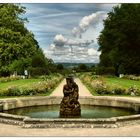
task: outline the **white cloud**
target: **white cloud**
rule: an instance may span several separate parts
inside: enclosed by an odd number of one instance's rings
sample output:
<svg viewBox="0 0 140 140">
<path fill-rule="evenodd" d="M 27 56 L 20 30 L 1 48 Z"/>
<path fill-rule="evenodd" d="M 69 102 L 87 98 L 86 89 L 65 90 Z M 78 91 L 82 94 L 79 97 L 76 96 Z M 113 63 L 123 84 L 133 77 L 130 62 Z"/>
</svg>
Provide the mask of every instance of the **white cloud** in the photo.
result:
<svg viewBox="0 0 140 140">
<path fill-rule="evenodd" d="M 97 62 L 99 61 L 99 57 L 100 53 L 92 47 L 89 47 L 91 43 L 93 43 L 92 39 L 91 41 L 90 41 L 82 39 L 76 39 L 78 38 L 72 39 L 65 38 L 62 34 L 57 34 L 54 38 L 53 44 L 50 45 L 48 49 L 45 50 L 45 52 L 46 56 L 51 58 L 55 61 L 54 62 L 86 62 Z"/>
<path fill-rule="evenodd" d="M 98 56 L 100 55 L 100 52 L 99 52 L 93 48 L 89 48 L 91 49 L 88 49 L 88 55 L 93 56 L 91 55 Z"/>
<path fill-rule="evenodd" d="M 65 38 L 62 34 L 58 34 L 54 37 L 54 41 L 53 42 L 56 47 L 71 46 L 87 47 L 92 43 L 93 43 L 93 40 L 89 40 L 91 41 L 87 40 L 82 40 L 84 39 L 81 40 L 77 39 L 77 40 Z"/>
<path fill-rule="evenodd" d="M 74 27 L 72 31 L 73 35 L 75 36 L 79 36 L 80 37 L 82 33 L 86 32 L 89 27 L 91 26 L 95 26 L 101 22 L 101 21 L 107 17 L 107 13 L 102 11 L 98 11 L 98 12 L 93 13 L 90 15 L 83 17 L 79 23 L 78 27 Z"/>
<path fill-rule="evenodd" d="M 62 47 L 66 44 L 67 40 L 68 39 L 64 38 L 65 37 L 61 34 L 57 34 L 54 38 L 54 41 L 53 41 L 56 47 L 57 46 Z"/>
<path fill-rule="evenodd" d="M 49 14 L 37 16 L 31 17 L 31 19 L 36 20 L 43 18 L 46 18 L 44 19 L 49 18 L 54 18 L 55 16 L 55 18 L 59 17 L 60 18 L 62 16 L 75 15 L 77 13 L 73 12 L 68 12 L 70 13 L 61 13 Z"/>
<path fill-rule="evenodd" d="M 71 61 L 76 62 L 98 62 L 99 60 L 99 55 L 100 53 L 96 50 L 98 49 L 97 38 L 98 37 L 100 32 L 103 28 L 103 23 L 102 21 L 106 15 L 106 13 L 110 11 L 112 7 L 113 6 L 117 4 L 22 4 L 22 5 L 27 7 L 27 11 L 25 15 L 27 17 L 28 17 L 29 22 L 30 23 L 26 24 L 28 29 L 32 31 L 35 35 L 35 39 L 36 38 L 47 57 L 51 58 L 56 62 L 70 62 L 72 58 L 73 60 Z M 71 29 L 74 35 L 81 37 L 82 38 L 77 38 L 71 34 Z M 74 48 L 73 49 L 71 55 L 71 51 L 70 47 Z M 94 42 L 91 41 L 94 40 Z M 100 12 L 103 11 L 105 12 Z"/>
<path fill-rule="evenodd" d="M 50 45 L 50 50 L 54 50 L 56 46 L 53 44 Z"/>
<path fill-rule="evenodd" d="M 93 48 L 88 48 L 78 47 L 80 46 L 73 47 L 73 51 L 72 53 L 70 49 L 67 45 L 67 47 L 57 47 L 53 45 L 55 44 L 51 44 L 50 47 L 51 48 L 44 49 L 44 52 L 46 56 L 53 59 L 55 63 L 56 62 L 76 62 L 76 63 L 80 62 L 84 63 L 85 61 L 85 63 L 90 62 L 88 63 L 93 62 L 97 62 L 95 63 L 99 62 L 99 58 L 100 52 L 99 52 Z"/>
</svg>

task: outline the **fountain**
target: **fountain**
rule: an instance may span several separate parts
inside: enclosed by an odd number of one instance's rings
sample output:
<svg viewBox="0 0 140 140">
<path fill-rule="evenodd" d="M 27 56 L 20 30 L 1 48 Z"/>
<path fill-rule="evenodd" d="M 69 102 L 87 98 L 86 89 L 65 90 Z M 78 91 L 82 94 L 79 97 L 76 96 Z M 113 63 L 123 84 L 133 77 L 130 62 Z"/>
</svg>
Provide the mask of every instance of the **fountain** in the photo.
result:
<svg viewBox="0 0 140 140">
<path fill-rule="evenodd" d="M 23 127 L 28 128 L 74 128 L 72 127 L 80 128 L 109 127 L 118 127 L 130 124 L 139 123 L 140 121 L 140 100 L 135 98 L 123 97 L 97 96 L 85 97 L 79 96 L 79 90 L 78 86 L 74 81 L 73 77 L 69 76 L 66 79 L 66 83 L 63 87 L 63 94 L 64 94 L 63 98 L 59 96 L 58 97 L 54 96 L 29 97 L 10 98 L 4 99 L 0 99 L 0 123 L 17 124 Z"/>
</svg>

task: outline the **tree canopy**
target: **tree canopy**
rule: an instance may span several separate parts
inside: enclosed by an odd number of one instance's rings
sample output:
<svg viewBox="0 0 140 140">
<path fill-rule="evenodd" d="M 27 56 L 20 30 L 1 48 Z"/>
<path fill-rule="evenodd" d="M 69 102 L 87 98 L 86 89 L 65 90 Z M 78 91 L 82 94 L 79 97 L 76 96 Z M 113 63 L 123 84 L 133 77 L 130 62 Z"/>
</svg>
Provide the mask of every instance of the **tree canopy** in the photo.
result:
<svg viewBox="0 0 140 140">
<path fill-rule="evenodd" d="M 0 75 L 5 76 L 9 75 L 10 73 L 11 72 L 15 70 L 19 71 L 20 74 L 23 73 L 23 69 L 26 69 L 32 66 L 32 64 L 35 68 L 38 64 L 40 68 L 41 67 L 46 66 L 47 60 L 44 55 L 42 50 L 40 49 L 37 41 L 34 36 L 32 32 L 28 30 L 25 26 L 25 24 L 27 21 L 27 19 L 21 17 L 26 12 L 25 10 L 26 8 L 21 6 L 18 4 L 0 4 Z"/>
<path fill-rule="evenodd" d="M 100 45 L 99 51 L 101 51 L 100 59 L 100 63 L 99 66 L 107 67 L 111 67 L 115 68 L 115 73 L 117 74 L 121 73 L 128 74 L 140 74 L 140 24 L 140 4 L 123 4 L 113 7 L 112 11 L 108 13 L 108 17 L 104 20 L 104 28 L 100 34 L 98 41 L 99 47 Z"/>
</svg>

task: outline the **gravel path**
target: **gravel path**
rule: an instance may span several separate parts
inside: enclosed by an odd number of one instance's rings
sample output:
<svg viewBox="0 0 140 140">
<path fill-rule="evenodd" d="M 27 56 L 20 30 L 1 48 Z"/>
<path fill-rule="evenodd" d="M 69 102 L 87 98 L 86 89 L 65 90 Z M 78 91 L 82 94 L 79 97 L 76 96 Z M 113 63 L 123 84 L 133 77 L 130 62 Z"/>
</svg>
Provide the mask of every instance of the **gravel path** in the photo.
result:
<svg viewBox="0 0 140 140">
<path fill-rule="evenodd" d="M 79 96 L 92 96 L 88 89 L 86 88 L 78 78 L 75 78 L 74 80 L 77 84 L 79 88 Z M 64 79 L 60 84 L 53 92 L 50 96 L 63 96 L 63 86 L 66 84 L 66 80 Z"/>
<path fill-rule="evenodd" d="M 140 124 L 136 125 L 129 126 L 117 128 L 83 128 L 53 128 L 39 129 L 41 128 L 35 129 L 28 129 L 30 128 L 24 129 L 19 126 L 15 126 L 13 125 L 1 124 L 0 122 L 0 136 L 140 136 Z"/>
</svg>

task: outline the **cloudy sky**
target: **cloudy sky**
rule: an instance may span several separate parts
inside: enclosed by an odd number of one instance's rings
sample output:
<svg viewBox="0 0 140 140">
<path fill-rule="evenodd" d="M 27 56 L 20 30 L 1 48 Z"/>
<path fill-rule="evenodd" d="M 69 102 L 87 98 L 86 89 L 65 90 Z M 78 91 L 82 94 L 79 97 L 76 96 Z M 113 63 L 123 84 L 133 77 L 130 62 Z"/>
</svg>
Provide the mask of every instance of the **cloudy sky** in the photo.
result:
<svg viewBox="0 0 140 140">
<path fill-rule="evenodd" d="M 97 51 L 98 49 L 97 39 L 101 30 L 103 29 L 103 19 L 107 18 L 107 14 L 112 8 L 112 7 L 117 4 L 59 4 L 54 4 L 56 3 L 50 4 L 44 4 L 38 3 L 40 4 L 27 3 L 29 4 L 23 4 L 21 5 L 26 7 L 26 13 L 24 16 L 28 18 L 29 22 L 29 23 L 26 24 L 27 28 L 34 33 L 35 37 L 39 43 L 40 46 L 43 50 L 46 56 L 54 60 L 54 62 L 80 62 L 84 63 L 91 62 L 99 62 L 99 58 L 100 52 Z"/>
</svg>

